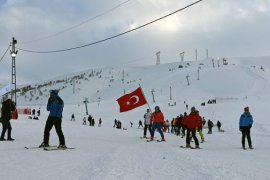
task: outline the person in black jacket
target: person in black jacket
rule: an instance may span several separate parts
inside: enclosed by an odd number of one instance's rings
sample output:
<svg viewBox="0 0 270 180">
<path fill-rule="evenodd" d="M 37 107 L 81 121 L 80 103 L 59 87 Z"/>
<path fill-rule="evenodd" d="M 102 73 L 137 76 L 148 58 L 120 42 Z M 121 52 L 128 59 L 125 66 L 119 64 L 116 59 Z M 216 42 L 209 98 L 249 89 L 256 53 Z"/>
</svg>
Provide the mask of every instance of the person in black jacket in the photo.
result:
<svg viewBox="0 0 270 180">
<path fill-rule="evenodd" d="M 2 103 L 2 112 L 1 116 L 2 122 L 2 131 L 0 139 L 0 141 L 5 141 L 6 139 L 4 138 L 5 136 L 6 131 L 8 131 L 7 141 L 13 141 L 15 140 L 11 137 L 11 132 L 12 128 L 10 122 L 10 120 L 12 116 L 12 111 L 15 111 L 15 103 L 10 99 L 8 99 Z"/>
</svg>

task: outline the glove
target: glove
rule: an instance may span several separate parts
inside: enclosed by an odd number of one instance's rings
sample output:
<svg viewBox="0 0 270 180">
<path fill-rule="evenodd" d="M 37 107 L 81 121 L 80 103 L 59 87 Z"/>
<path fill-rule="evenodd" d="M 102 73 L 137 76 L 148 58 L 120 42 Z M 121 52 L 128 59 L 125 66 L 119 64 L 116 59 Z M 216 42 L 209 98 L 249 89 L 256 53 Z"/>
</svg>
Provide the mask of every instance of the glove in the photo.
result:
<svg viewBox="0 0 270 180">
<path fill-rule="evenodd" d="M 242 127 L 241 128 L 240 126 L 239 131 L 242 131 Z"/>
<path fill-rule="evenodd" d="M 252 124 L 250 124 L 249 127 L 250 129 L 252 126 Z"/>
</svg>

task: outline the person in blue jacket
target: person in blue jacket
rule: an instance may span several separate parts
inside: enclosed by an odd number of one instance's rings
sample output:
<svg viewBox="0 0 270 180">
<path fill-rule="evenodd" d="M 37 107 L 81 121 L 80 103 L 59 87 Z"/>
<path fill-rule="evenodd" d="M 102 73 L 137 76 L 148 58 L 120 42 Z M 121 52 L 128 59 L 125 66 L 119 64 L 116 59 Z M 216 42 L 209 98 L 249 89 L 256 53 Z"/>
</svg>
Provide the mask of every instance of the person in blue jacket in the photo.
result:
<svg viewBox="0 0 270 180">
<path fill-rule="evenodd" d="M 251 138 L 250 135 L 250 130 L 252 126 L 253 122 L 253 118 L 249 111 L 249 107 L 245 107 L 244 109 L 244 113 L 240 116 L 239 127 L 239 128 L 242 133 L 242 148 L 245 149 L 246 149 L 245 146 L 245 138 L 247 137 L 248 142 L 250 150 L 251 149 L 253 149 L 252 144 Z"/>
<path fill-rule="evenodd" d="M 54 125 L 56 132 L 59 138 L 59 143 L 60 141 L 58 148 L 61 149 L 66 149 L 65 140 L 62 130 L 61 123 L 62 125 L 62 114 L 64 106 L 64 102 L 63 101 L 58 95 L 59 90 L 50 90 L 50 95 L 47 106 L 47 110 L 50 112 L 45 126 L 44 132 L 43 143 L 38 147 L 49 147 L 49 141 L 50 131 Z"/>
</svg>

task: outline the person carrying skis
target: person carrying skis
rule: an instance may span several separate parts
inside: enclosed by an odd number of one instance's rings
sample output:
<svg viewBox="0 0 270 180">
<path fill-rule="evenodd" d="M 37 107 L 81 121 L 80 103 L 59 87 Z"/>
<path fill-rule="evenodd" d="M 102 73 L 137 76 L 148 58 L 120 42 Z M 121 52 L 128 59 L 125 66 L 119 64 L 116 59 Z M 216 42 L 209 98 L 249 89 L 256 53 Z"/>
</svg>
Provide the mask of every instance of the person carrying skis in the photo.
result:
<svg viewBox="0 0 270 180">
<path fill-rule="evenodd" d="M 4 138 L 5 136 L 6 131 L 8 131 L 8 133 L 7 140 L 10 141 L 14 141 L 14 140 L 11 136 L 12 127 L 11 126 L 10 120 L 12 117 L 12 111 L 15 111 L 16 107 L 15 108 L 15 103 L 10 99 L 8 99 L 2 103 L 1 115 L 2 123 L 2 131 L 0 139 L 0 141 L 5 141 L 6 139 Z"/>
<path fill-rule="evenodd" d="M 250 130 L 253 124 L 253 118 L 249 111 L 249 107 L 245 107 L 244 109 L 244 113 L 240 116 L 239 125 L 239 129 L 242 133 L 242 148 L 245 149 L 246 149 L 245 146 L 245 138 L 247 137 L 248 142 L 250 150 L 251 149 L 253 149 L 252 144 L 252 143 L 250 135 Z"/>
<path fill-rule="evenodd" d="M 146 137 L 147 133 L 147 129 L 148 129 L 150 134 L 151 134 L 151 127 L 152 129 L 151 120 L 151 114 L 150 109 L 147 109 L 145 114 L 144 115 L 144 129 L 143 138 L 148 138 Z"/>
<path fill-rule="evenodd" d="M 186 138 L 186 148 L 191 148 L 190 143 L 191 138 L 190 137 L 190 132 L 193 138 L 195 142 L 195 147 L 196 149 L 199 148 L 199 142 L 196 136 L 196 130 L 200 125 L 200 120 L 202 119 L 196 112 L 195 106 L 191 108 L 191 113 L 184 119 L 184 123 L 186 127 L 187 131 Z"/>
<path fill-rule="evenodd" d="M 56 132 L 59 138 L 59 143 L 60 141 L 58 148 L 61 149 L 66 149 L 65 140 L 62 130 L 61 126 L 62 122 L 62 114 L 64 106 L 64 102 L 63 101 L 58 95 L 59 90 L 50 90 L 50 95 L 47 106 L 47 110 L 50 111 L 48 118 L 45 125 L 43 141 L 41 145 L 38 147 L 49 147 L 49 139 L 50 131 L 54 125 Z"/>
<path fill-rule="evenodd" d="M 155 106 L 155 111 L 156 112 L 152 113 L 151 120 L 152 126 L 151 135 L 151 139 L 149 140 L 153 141 L 155 130 L 157 129 L 161 136 L 161 141 L 165 141 L 164 135 L 162 131 L 162 127 L 164 123 L 164 116 L 162 112 L 161 111 L 159 106 Z"/>
</svg>

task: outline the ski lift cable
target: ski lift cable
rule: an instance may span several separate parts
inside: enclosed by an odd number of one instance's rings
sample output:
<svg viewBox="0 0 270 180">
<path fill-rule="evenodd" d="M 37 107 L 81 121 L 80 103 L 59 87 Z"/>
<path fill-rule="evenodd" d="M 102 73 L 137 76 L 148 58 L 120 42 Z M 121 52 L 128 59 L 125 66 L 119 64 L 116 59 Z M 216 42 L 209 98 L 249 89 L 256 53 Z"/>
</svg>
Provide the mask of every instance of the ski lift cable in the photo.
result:
<svg viewBox="0 0 270 180">
<path fill-rule="evenodd" d="M 31 53 L 55 53 L 67 51 L 73 50 L 90 46 L 103 42 L 110 40 L 123 35 L 127 34 L 131 32 L 139 29 L 149 25 L 166 18 L 170 16 L 186 9 L 204 0 L 199 0 L 197 1 L 192 3 L 184 7 L 166 15 L 152 21 L 137 27 L 127 31 L 121 33 L 104 39 L 94 42 L 83 45 L 70 48 L 63 49 L 57 50 L 44 51 L 40 51 L 25 49 L 17 47 L 19 50 Z"/>
<path fill-rule="evenodd" d="M 7 49 L 1 58 L 0 61 L 1 62 L 5 56 L 9 49 L 11 45 L 9 44 Z"/>
</svg>

